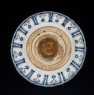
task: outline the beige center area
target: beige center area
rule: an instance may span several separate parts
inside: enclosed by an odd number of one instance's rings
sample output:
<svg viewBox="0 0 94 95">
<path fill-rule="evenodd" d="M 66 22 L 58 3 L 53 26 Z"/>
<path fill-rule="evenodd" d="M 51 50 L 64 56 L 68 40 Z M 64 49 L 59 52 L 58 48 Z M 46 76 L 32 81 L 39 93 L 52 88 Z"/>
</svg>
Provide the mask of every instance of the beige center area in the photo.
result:
<svg viewBox="0 0 94 95">
<path fill-rule="evenodd" d="M 42 70 L 49 71 L 57 70 L 58 69 L 67 64 L 68 61 L 71 55 L 72 49 L 71 43 L 69 38 L 65 32 L 58 28 L 50 26 L 46 26 L 41 28 L 40 28 L 33 32 L 28 39 L 26 46 L 26 52 L 29 59 L 31 63 L 32 64 L 36 67 Z"/>
</svg>

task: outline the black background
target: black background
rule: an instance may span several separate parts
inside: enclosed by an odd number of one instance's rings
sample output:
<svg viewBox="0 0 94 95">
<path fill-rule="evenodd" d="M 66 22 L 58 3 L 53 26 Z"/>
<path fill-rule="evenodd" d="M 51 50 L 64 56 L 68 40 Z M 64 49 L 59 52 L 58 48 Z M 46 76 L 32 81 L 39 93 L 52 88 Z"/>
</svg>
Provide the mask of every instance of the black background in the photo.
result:
<svg viewBox="0 0 94 95">
<path fill-rule="evenodd" d="M 93 27 L 94 29 L 93 19 L 94 15 L 93 17 L 94 10 L 92 4 L 92 2 L 88 1 L 82 2 L 78 0 L 68 2 L 70 1 L 65 2 L 64 0 L 48 0 L 38 1 L 33 0 L 29 1 L 26 0 L 26 1 L 19 2 L 15 1 L 17 2 L 12 1 L 5 4 L 6 3 L 0 3 L 2 5 L 0 9 L 0 22 L 1 26 L 0 35 L 0 49 L 1 53 L 0 62 L 0 95 L 7 95 L 5 94 L 12 95 L 84 95 L 82 94 L 89 95 L 94 95 L 93 88 L 92 86 L 94 85 L 94 70 L 93 51 L 94 53 L 93 46 Z M 10 52 L 10 46 L 13 34 L 16 29 L 21 22 L 29 16 L 38 12 L 42 12 L 40 11 L 53 11 L 62 13 L 68 16 L 76 22 L 80 27 L 83 31 L 86 40 L 87 48 L 87 53 L 85 61 L 83 67 L 77 75 L 71 80 L 67 83 L 63 85 L 51 88 L 47 88 L 35 86 L 36 85 L 31 84 L 25 80 L 19 75 L 15 69 L 11 59 Z"/>
</svg>

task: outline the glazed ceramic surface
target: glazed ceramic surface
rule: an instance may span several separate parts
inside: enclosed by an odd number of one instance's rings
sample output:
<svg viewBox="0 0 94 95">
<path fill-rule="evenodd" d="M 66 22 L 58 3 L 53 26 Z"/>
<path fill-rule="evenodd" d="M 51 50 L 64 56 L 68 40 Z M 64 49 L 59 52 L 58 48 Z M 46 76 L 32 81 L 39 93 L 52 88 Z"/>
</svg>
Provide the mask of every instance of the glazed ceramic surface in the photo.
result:
<svg viewBox="0 0 94 95">
<path fill-rule="evenodd" d="M 25 79 L 31 83 L 39 86 L 48 87 L 55 87 L 53 86 L 61 85 L 65 83 L 74 77 L 78 72 L 82 66 L 85 58 L 86 52 L 86 45 L 84 36 L 81 29 L 80 28 L 76 23 L 67 16 L 64 15 L 60 13 L 49 11 L 45 11 L 47 12 L 42 12 L 32 15 L 26 19 L 19 25 L 14 34 L 12 39 L 11 48 L 11 58 L 12 56 L 13 63 L 18 73 Z"/>
</svg>

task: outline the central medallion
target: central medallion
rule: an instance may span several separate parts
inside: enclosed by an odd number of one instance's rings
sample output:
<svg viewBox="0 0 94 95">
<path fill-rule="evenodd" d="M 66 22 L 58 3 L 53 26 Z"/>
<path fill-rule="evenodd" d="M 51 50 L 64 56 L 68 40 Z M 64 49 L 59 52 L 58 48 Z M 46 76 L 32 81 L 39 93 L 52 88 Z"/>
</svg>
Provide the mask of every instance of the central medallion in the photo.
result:
<svg viewBox="0 0 94 95">
<path fill-rule="evenodd" d="M 58 69 L 65 65 L 69 59 L 71 55 L 71 52 L 72 48 L 70 40 L 68 36 L 65 32 L 58 28 L 50 26 L 44 26 L 46 27 L 42 27 L 34 31 L 30 36 L 27 42 L 27 46 L 26 47 L 28 57 L 33 64 L 34 65 L 38 68 L 39 68 L 46 71 L 50 71 Z"/>
<path fill-rule="evenodd" d="M 38 49 L 40 55 L 42 55 L 42 57 L 47 58 L 49 58 L 47 59 L 55 57 L 58 51 L 58 42 L 51 38 L 46 38 L 44 39 L 39 42 Z"/>
</svg>

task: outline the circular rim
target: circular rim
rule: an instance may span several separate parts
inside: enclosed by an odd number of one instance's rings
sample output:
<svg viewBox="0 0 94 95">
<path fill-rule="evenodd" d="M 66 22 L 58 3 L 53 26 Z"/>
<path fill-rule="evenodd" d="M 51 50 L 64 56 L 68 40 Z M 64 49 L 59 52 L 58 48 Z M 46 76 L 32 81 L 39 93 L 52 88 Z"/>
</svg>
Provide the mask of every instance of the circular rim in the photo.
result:
<svg viewBox="0 0 94 95">
<path fill-rule="evenodd" d="M 74 75 L 65 81 L 64 82 L 64 83 L 57 84 L 55 85 L 49 85 L 51 86 L 47 85 L 43 85 L 37 84 L 29 80 L 21 73 L 20 72 L 16 66 L 15 64 L 14 65 L 18 73 L 22 76 L 23 76 L 23 78 L 30 82 L 31 83 L 32 83 L 39 86 L 47 87 L 51 87 L 61 85 L 65 83 L 72 79 L 73 77 L 74 79 L 74 77 L 79 71 L 82 67 L 85 60 L 86 54 L 86 49 L 87 51 L 86 44 L 86 43 L 84 35 L 82 31 L 78 25 L 72 20 L 67 16 L 63 14 L 57 12 L 49 11 L 45 11 L 41 12 L 34 14 L 30 16 L 24 20 L 22 22 L 17 28 L 13 35 L 11 45 L 11 51 L 10 49 L 11 53 L 11 56 L 13 63 L 15 63 L 13 56 L 12 51 L 12 45 L 14 37 L 17 32 L 17 31 L 23 23 L 24 23 L 30 18 L 33 16 L 35 16 L 41 13 L 54 13 L 59 14 L 67 18 L 75 25 L 76 25 L 77 28 L 80 29 L 80 32 L 83 37 L 84 42 L 84 46 L 85 50 L 84 48 L 84 54 L 82 62 L 79 68 Z"/>
</svg>

